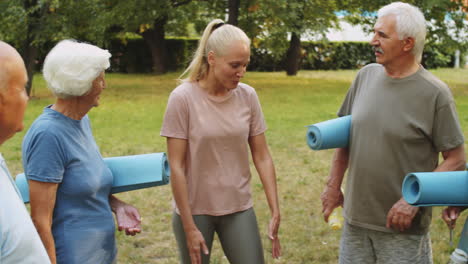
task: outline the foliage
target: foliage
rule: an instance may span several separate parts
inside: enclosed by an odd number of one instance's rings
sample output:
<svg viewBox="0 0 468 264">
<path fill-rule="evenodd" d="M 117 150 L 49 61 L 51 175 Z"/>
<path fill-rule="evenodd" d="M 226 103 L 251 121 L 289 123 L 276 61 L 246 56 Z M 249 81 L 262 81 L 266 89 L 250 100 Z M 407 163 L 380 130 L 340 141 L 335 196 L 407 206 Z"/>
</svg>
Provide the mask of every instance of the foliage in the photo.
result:
<svg viewBox="0 0 468 264">
<path fill-rule="evenodd" d="M 334 13 L 336 9 L 335 1 L 305 0 L 296 0 L 292 1 L 282 0 L 257 0 L 255 4 L 248 10 L 254 10 L 250 13 L 249 21 L 241 20 L 239 23 L 241 27 L 249 23 L 253 19 L 257 25 L 255 29 L 250 28 L 251 36 L 256 47 L 264 48 L 272 51 L 275 56 L 282 57 L 285 53 L 289 46 L 289 39 L 292 33 L 296 34 L 300 37 L 305 37 L 323 34 L 329 28 L 335 26 L 337 19 Z"/>
<path fill-rule="evenodd" d="M 0 25 L 0 38 L 12 44 L 21 49 L 24 42 L 29 35 L 32 36 L 32 45 L 39 47 L 47 42 L 56 42 L 60 40 L 70 38 L 88 40 L 94 40 L 99 38 L 104 29 L 96 20 L 102 1 L 94 0 L 84 0 L 80 1 L 66 0 L 45 0 L 39 1 L 27 0 L 23 1 L 19 0 L 11 0 L 7 1 L 0 1 Z"/>
<path fill-rule="evenodd" d="M 114 37 L 115 32 L 132 32 L 140 35 L 144 32 L 155 27 L 163 26 L 169 36 L 184 36 L 188 35 L 187 25 L 193 23 L 202 4 L 196 4 L 190 0 L 162 0 L 158 1 L 148 0 L 135 1 L 117 0 L 110 0 L 103 10 L 99 20 L 101 24 L 106 25 L 111 38 Z M 159 21 L 167 19 L 167 24 L 154 23 Z"/>
<path fill-rule="evenodd" d="M 301 69 L 327 70 L 342 69 L 356 69 L 375 61 L 375 57 L 367 42 L 335 42 L 313 41 L 306 41 L 302 43 L 302 50 Z M 124 41 L 121 39 L 114 39 L 108 44 L 108 48 L 112 55 L 110 72 L 136 73 L 147 73 L 151 72 L 151 54 L 145 42 L 141 37 L 127 36 Z M 168 66 L 170 71 L 176 71 L 187 67 L 198 44 L 198 39 L 194 38 L 170 37 L 166 39 L 169 58 L 169 62 Z M 284 57 L 279 57 L 270 50 L 263 48 L 261 44 L 259 48 L 252 47 L 250 61 L 248 71 L 282 71 Z M 423 53 L 422 64 L 427 68 L 432 69 L 442 67 L 453 67 L 454 63 L 453 53 L 446 50 L 443 45 L 426 45 Z M 42 67 L 43 60 L 48 51 L 52 48 L 53 43 L 46 43 L 40 51 L 37 61 L 37 71 Z M 464 56 L 461 56 L 462 60 L 460 65 L 464 65 Z"/>
<path fill-rule="evenodd" d="M 146 73 L 151 72 L 151 54 L 142 38 L 131 38 L 133 39 L 128 39 L 124 42 L 118 39 L 114 39 L 110 44 L 109 49 L 113 55 L 111 66 L 111 71 L 115 72 L 138 73 Z M 172 71 L 181 69 L 187 66 L 198 43 L 198 39 L 182 38 L 166 38 L 168 53 L 168 69 Z"/>
<path fill-rule="evenodd" d="M 301 69 L 327 70 L 346 69 L 357 69 L 369 63 L 375 62 L 375 57 L 367 42 L 326 42 L 322 41 L 314 42 L 302 42 L 303 53 L 301 64 Z M 425 46 L 422 60 L 422 64 L 427 68 L 432 69 L 442 67 L 453 67 L 454 63 L 453 54 L 446 50 L 444 45 L 434 45 Z M 281 65 L 283 59 L 272 55 L 271 51 L 264 49 L 257 49 L 253 48 L 249 69 L 257 71 L 277 71 L 282 70 Z M 460 65 L 464 65 L 463 60 Z"/>
<path fill-rule="evenodd" d="M 458 0 L 408 0 L 404 1 L 414 5 L 421 9 L 428 24 L 428 33 L 426 37 L 426 45 L 440 44 L 444 45 L 446 52 L 451 53 L 458 49 L 463 52 L 467 50 L 468 46 L 467 36 L 468 32 L 467 12 L 462 10 L 467 10 L 468 6 L 464 6 L 464 1 Z M 342 5 L 347 6 L 348 14 L 345 19 L 353 24 L 363 24 L 365 29 L 370 33 L 376 20 L 376 13 L 379 8 L 394 1 L 390 0 L 378 0 L 374 1 L 362 0 L 337 0 L 342 2 Z"/>
</svg>

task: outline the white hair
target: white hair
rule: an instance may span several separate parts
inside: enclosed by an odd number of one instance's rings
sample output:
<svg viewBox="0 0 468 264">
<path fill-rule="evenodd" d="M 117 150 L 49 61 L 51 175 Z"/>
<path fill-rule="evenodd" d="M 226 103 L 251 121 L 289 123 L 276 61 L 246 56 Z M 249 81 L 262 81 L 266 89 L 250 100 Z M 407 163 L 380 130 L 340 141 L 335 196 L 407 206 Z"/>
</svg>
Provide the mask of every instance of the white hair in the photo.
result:
<svg viewBox="0 0 468 264">
<path fill-rule="evenodd" d="M 43 67 L 43 74 L 49 88 L 55 96 L 65 99 L 66 98 L 85 95 L 92 88 L 92 82 L 104 71 L 110 66 L 109 58 L 112 56 L 108 51 L 93 45 L 84 43 L 80 43 L 74 40 L 62 40 L 47 54 Z"/>
<path fill-rule="evenodd" d="M 412 5 L 406 3 L 398 2 L 394 2 L 379 9 L 378 13 L 378 17 L 382 17 L 390 15 L 395 15 L 396 23 L 396 29 L 399 39 L 401 40 L 407 37 L 411 37 L 415 39 L 415 44 L 412 53 L 420 63 L 421 60 L 425 42 L 426 32 L 426 22 L 423 14 L 420 9 Z"/>
</svg>

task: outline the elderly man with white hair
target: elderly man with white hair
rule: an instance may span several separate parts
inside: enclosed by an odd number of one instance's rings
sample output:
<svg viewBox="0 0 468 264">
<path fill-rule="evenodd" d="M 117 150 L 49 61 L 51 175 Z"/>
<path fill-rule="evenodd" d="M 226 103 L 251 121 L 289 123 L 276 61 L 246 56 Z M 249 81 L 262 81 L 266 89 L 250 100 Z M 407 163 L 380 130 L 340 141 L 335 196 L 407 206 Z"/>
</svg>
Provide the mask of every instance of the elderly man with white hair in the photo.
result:
<svg viewBox="0 0 468 264">
<path fill-rule="evenodd" d="M 352 123 L 350 143 L 349 147 L 336 150 L 325 189 L 321 196 L 324 216 L 326 222 L 333 209 L 344 204 L 344 213 L 345 223 L 341 239 L 339 263 L 432 263 L 432 254 L 429 230 L 432 213 L 431 208 L 421 208 L 410 206 L 401 196 L 401 186 L 405 175 L 410 172 L 447 171 L 462 170 L 465 164 L 464 139 L 460 126 L 453 97 L 448 86 L 420 65 L 426 33 L 425 18 L 418 8 L 405 3 L 396 2 L 381 8 L 378 12 L 378 18 L 374 27 L 374 36 L 370 43 L 374 50 L 377 63 L 368 65 L 361 69 L 353 82 L 341 107 L 337 116 L 352 115 Z M 340 189 L 345 172 L 349 167 L 344 196 Z M 442 154 L 443 162 L 439 163 L 439 154 Z"/>
<path fill-rule="evenodd" d="M 106 86 L 104 72 L 109 66 L 110 53 L 93 45 L 67 40 L 58 43 L 48 54 L 44 63 L 43 74 L 49 88 L 57 98 L 54 104 L 45 108 L 43 113 L 33 123 L 23 141 L 23 163 L 26 176 L 29 182 L 30 192 L 31 215 L 47 251 L 52 263 L 81 264 L 108 264 L 117 262 L 116 254 L 115 227 L 112 212 L 116 214 L 118 228 L 125 231 L 127 235 L 134 235 L 140 231 L 140 216 L 136 208 L 121 201 L 110 193 L 114 177 L 104 162 L 92 134 L 88 112 L 99 105 L 100 94 Z"/>
<path fill-rule="evenodd" d="M 0 155 L 0 263 L 5 264 L 30 263 L 46 264 L 50 262 L 45 249 L 34 226 L 8 169 L 2 155 Z M 0 144 L 2 144 L 16 133 L 23 129 L 23 119 L 28 99 L 25 89 L 25 85 L 27 81 L 27 75 L 23 60 L 16 50 L 5 42 L 0 41 Z"/>
</svg>

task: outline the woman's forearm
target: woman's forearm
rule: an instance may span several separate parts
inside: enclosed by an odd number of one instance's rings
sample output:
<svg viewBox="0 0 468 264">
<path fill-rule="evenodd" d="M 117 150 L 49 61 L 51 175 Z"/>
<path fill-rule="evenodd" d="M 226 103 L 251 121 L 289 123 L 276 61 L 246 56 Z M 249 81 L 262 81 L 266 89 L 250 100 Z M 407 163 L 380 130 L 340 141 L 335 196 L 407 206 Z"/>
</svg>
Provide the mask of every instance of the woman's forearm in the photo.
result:
<svg viewBox="0 0 468 264">
<path fill-rule="evenodd" d="M 41 223 L 39 223 L 33 219 L 34 224 L 42 241 L 50 259 L 52 264 L 56 264 L 56 257 L 55 242 L 52 233 L 51 228 Z"/>
<path fill-rule="evenodd" d="M 192 217 L 191 210 L 189 204 L 188 192 L 187 183 L 184 176 L 183 172 L 179 169 L 175 168 L 171 168 L 171 185 L 173 196 L 180 214 L 184 230 L 187 232 L 196 228 L 195 224 Z"/>
<path fill-rule="evenodd" d="M 56 255 L 55 242 L 52 233 L 53 212 L 55 205 L 56 195 L 58 184 L 54 183 L 38 182 L 40 181 L 28 180 L 29 184 L 31 213 L 31 217 L 34 224 L 49 256 L 51 263 L 56 264 Z"/>
<path fill-rule="evenodd" d="M 276 175 L 272 159 L 269 157 L 262 160 L 253 160 L 261 180 L 264 187 L 266 197 L 270 208 L 271 214 L 274 217 L 280 217 L 280 212 L 278 198 L 277 186 L 276 179 Z"/>
</svg>

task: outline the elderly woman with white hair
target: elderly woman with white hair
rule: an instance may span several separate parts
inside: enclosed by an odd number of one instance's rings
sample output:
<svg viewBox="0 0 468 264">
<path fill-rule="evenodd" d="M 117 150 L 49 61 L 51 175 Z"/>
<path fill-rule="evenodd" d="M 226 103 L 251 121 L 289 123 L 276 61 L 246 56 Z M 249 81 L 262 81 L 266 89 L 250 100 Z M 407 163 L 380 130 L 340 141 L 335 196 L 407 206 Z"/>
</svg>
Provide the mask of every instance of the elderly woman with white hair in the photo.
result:
<svg viewBox="0 0 468 264">
<path fill-rule="evenodd" d="M 110 53 L 95 46 L 70 40 L 65 40 L 58 43 L 48 54 L 44 63 L 43 74 L 49 88 L 57 98 L 54 104 L 46 107 L 43 112 L 32 125 L 23 141 L 23 164 L 30 188 L 31 215 L 35 225 L 46 248 L 52 263 L 77 264 L 116 263 L 115 223 L 111 212 L 115 213 L 119 230 L 125 230 L 127 235 L 134 235 L 140 232 L 140 216 L 136 208 L 121 201 L 110 193 L 114 176 L 104 162 L 92 134 L 88 113 L 93 108 L 99 105 L 100 94 L 106 86 L 104 72 L 109 66 Z"/>
</svg>

